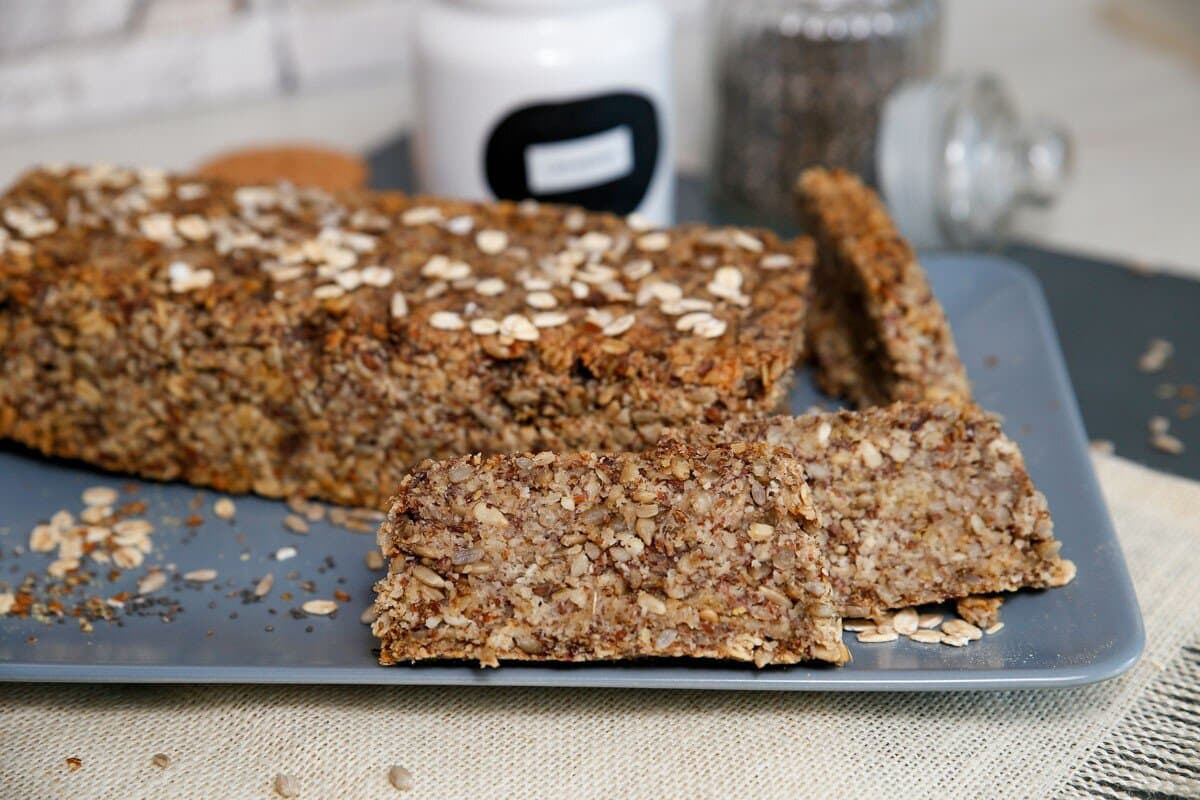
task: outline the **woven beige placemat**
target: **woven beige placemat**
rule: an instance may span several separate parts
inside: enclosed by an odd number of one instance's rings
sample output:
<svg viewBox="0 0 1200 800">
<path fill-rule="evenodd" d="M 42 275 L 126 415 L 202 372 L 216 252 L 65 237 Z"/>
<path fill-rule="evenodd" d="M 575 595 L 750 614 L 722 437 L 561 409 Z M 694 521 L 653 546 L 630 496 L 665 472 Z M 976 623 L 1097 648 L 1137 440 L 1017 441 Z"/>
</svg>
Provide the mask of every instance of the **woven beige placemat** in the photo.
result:
<svg viewBox="0 0 1200 800">
<path fill-rule="evenodd" d="M 1146 655 L 1133 671 L 1114 681 L 1077 690 L 963 694 L 812 694 L 493 689 L 266 687 L 97 687 L 22 685 L 0 687 L 0 798 L 7 799 L 272 798 L 272 778 L 281 771 L 297 777 L 303 798 L 674 798 L 927 797 L 931 798 L 1141 796 L 1156 790 L 1189 798 L 1200 792 L 1200 485 L 1155 473 L 1116 458 L 1100 457 L 1097 466 L 1139 594 L 1149 636 Z M 387 772 L 396 763 L 412 771 L 416 788 L 404 795 L 389 786 Z M 165 770 L 151 765 L 151 755 L 162 752 L 173 760 Z M 82 759 L 81 769 L 67 771 L 68 755 Z"/>
</svg>

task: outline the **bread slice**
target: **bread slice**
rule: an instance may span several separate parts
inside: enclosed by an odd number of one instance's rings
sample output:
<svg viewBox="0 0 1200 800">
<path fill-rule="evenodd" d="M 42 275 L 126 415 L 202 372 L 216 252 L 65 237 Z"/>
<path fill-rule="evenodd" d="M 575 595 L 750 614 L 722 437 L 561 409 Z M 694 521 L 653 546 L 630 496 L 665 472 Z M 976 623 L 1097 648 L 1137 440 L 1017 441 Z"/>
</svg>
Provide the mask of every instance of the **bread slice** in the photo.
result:
<svg viewBox="0 0 1200 800">
<path fill-rule="evenodd" d="M 943 310 L 930 288 L 925 273 L 909 244 L 900 236 L 877 195 L 852 174 L 839 170 L 810 169 L 801 176 L 797 188 L 803 222 L 818 243 L 818 263 L 812 286 L 813 298 L 808 330 L 811 352 L 821 387 L 831 394 L 845 398 L 860 408 L 897 401 L 911 402 L 952 398 L 970 400 L 970 388 Z"/>
<path fill-rule="evenodd" d="M 648 452 L 610 455 L 544 453 L 485 457 L 477 455 L 423 464 L 403 481 L 378 538 L 385 556 L 391 559 L 389 575 L 377 584 L 375 635 L 380 638 L 382 664 L 432 659 L 470 659 L 491 667 L 505 660 L 574 662 L 650 657 L 689 657 L 750 661 L 759 666 L 817 660 L 839 663 L 847 660 L 824 557 L 810 531 L 818 526 L 801 465 L 786 450 L 759 444 L 723 444 L 701 447 L 671 442 Z"/>
<path fill-rule="evenodd" d="M 970 404 L 944 403 L 898 404 L 864 410 L 776 417 L 730 424 L 723 428 L 696 426 L 673 435 L 681 441 L 701 445 L 733 441 L 784 446 L 803 463 L 820 521 L 817 535 L 829 562 L 831 580 L 843 617 L 874 616 L 891 609 L 1031 587 L 1060 586 L 1073 578 L 1075 564 L 1060 557 L 1046 500 L 1031 481 L 1016 443 L 1005 436 L 996 417 Z"/>
</svg>

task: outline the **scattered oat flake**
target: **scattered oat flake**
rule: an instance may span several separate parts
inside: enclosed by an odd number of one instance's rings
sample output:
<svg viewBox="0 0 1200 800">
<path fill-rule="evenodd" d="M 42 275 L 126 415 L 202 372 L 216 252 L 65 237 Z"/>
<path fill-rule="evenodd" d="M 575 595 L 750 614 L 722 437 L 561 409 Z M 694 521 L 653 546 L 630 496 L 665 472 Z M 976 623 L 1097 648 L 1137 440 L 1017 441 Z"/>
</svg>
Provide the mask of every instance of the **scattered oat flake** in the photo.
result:
<svg viewBox="0 0 1200 800">
<path fill-rule="evenodd" d="M 927 613 L 920 614 L 918 622 L 919 628 L 924 629 L 937 628 L 942 622 L 945 616 L 940 613 Z"/>
<path fill-rule="evenodd" d="M 171 759 L 167 754 L 161 753 L 157 753 L 152 756 L 151 761 L 153 765 L 161 769 L 167 768 L 171 763 Z"/>
<path fill-rule="evenodd" d="M 972 641 L 981 638 L 983 634 L 980 628 L 964 620 L 958 619 L 950 619 L 942 624 L 942 631 L 947 634 L 953 636 L 959 636 Z"/>
<path fill-rule="evenodd" d="M 274 783 L 275 792 L 281 797 L 286 798 L 295 798 L 299 796 L 300 792 L 300 786 L 299 782 L 295 777 L 281 773 L 275 776 Z"/>
<path fill-rule="evenodd" d="M 969 641 L 966 637 L 948 634 L 942 634 L 940 638 L 940 642 L 945 645 L 957 647 L 965 647 Z"/>
<path fill-rule="evenodd" d="M 909 635 L 910 639 L 919 643 L 936 644 L 941 642 L 943 635 L 939 631 L 924 629 L 920 629 Z"/>
<path fill-rule="evenodd" d="M 848 618 L 843 621 L 843 630 L 850 632 L 858 632 L 873 631 L 877 628 L 872 620 Z"/>
<path fill-rule="evenodd" d="M 880 643 L 896 641 L 900 636 L 894 631 L 886 631 L 877 630 L 873 631 L 864 631 L 857 634 L 857 640 L 862 643 Z"/>
<path fill-rule="evenodd" d="M 116 489 L 105 486 L 94 486 L 84 490 L 82 494 L 82 501 L 87 506 L 111 506 L 116 503 L 119 497 L 119 493 Z"/>
<path fill-rule="evenodd" d="M 894 630 L 900 635 L 910 636 L 918 630 L 919 626 L 919 615 L 915 608 L 906 608 L 899 611 L 894 615 L 892 623 Z"/>
<path fill-rule="evenodd" d="M 306 520 L 302 517 L 296 514 L 289 514 L 284 519 L 283 524 L 285 528 L 294 533 L 301 534 L 305 534 L 309 533 L 309 526 Z"/>
<path fill-rule="evenodd" d="M 0 593 L 0 615 L 6 615 L 10 613 L 15 604 L 15 595 L 11 592 Z"/>
<path fill-rule="evenodd" d="M 152 570 L 139 579 L 137 586 L 138 594 L 143 595 L 150 594 L 164 587 L 168 578 L 165 573 L 159 570 Z"/>
<path fill-rule="evenodd" d="M 398 765 L 393 765 L 389 770 L 388 777 L 389 781 L 394 788 L 400 791 L 408 791 L 412 789 L 414 785 L 414 781 L 412 773 L 407 769 Z"/>
<path fill-rule="evenodd" d="M 1153 373 L 1162 370 L 1168 362 L 1174 351 L 1174 346 L 1167 340 L 1159 338 L 1154 338 L 1148 344 L 1147 348 L 1138 360 L 1138 370 L 1147 373 Z"/>
<path fill-rule="evenodd" d="M 378 615 L 374 606 L 372 605 L 364 609 L 359 618 L 362 624 L 370 624 L 374 622 Z"/>
<path fill-rule="evenodd" d="M 369 550 L 365 557 L 365 562 L 368 569 L 375 570 L 379 570 L 383 569 L 385 565 L 385 561 L 380 551 L 376 550 Z"/>
<path fill-rule="evenodd" d="M 273 574 L 268 572 L 257 583 L 254 589 L 255 596 L 260 598 L 264 597 L 270 592 L 273 585 Z"/>
<path fill-rule="evenodd" d="M 295 547 L 286 546 L 279 549 L 275 552 L 274 556 L 277 561 L 284 561 L 293 558 L 299 554 Z"/>
<path fill-rule="evenodd" d="M 302 610 L 308 614 L 321 616 L 328 615 L 334 612 L 338 609 L 338 604 L 331 600 L 316 599 L 310 600 L 302 604 Z"/>
<path fill-rule="evenodd" d="M 1150 441 L 1151 445 L 1156 449 L 1162 452 L 1173 455 L 1179 455 L 1183 453 L 1185 449 L 1184 443 L 1178 438 L 1169 434 L 1164 433 L 1152 437 Z"/>
<path fill-rule="evenodd" d="M 218 573 L 215 569 L 207 568 L 199 569 L 184 573 L 182 577 L 186 580 L 196 582 L 207 582 L 216 579 Z"/>
<path fill-rule="evenodd" d="M 236 507 L 233 501 L 229 498 L 222 497 L 215 501 L 213 507 L 213 513 L 219 518 L 225 520 L 232 520 L 236 514 Z"/>
<path fill-rule="evenodd" d="M 989 635 L 994 634 L 998 632 L 1005 627 L 1005 622 L 997 622 L 985 629 L 984 633 Z"/>
</svg>

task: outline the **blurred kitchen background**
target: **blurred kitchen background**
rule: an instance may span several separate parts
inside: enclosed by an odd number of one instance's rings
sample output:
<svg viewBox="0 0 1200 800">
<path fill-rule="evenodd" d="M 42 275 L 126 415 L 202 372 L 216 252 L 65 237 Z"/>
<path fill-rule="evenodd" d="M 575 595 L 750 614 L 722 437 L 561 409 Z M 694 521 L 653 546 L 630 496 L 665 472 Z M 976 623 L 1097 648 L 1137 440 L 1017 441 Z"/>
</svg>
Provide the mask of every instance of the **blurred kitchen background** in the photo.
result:
<svg viewBox="0 0 1200 800">
<path fill-rule="evenodd" d="M 222 149 L 274 141 L 309 141 L 365 153 L 394 139 L 413 123 L 410 40 L 412 0 L 0 0 L 0 181 L 6 182 L 34 162 L 107 160 L 183 169 Z M 1018 235 L 1046 244 L 1200 274 L 1196 227 L 1200 214 L 1200 3 L 1189 0 L 951 0 L 941 21 L 941 70 L 994 73 L 1023 113 L 1048 115 L 1070 131 L 1075 172 L 1053 210 L 1017 220 Z M 675 22 L 674 66 L 677 158 L 684 171 L 704 173 L 712 162 L 716 109 L 713 4 L 705 0 L 664 0 Z"/>
</svg>

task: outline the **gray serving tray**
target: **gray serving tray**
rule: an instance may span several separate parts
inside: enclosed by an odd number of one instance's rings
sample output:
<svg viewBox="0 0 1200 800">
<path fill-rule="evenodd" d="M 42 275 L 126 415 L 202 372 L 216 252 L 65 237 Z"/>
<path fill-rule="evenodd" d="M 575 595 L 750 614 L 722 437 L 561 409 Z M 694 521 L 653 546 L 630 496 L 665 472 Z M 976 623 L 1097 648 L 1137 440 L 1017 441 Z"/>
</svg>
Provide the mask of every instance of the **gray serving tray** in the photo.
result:
<svg viewBox="0 0 1200 800">
<path fill-rule="evenodd" d="M 50 625 L 27 619 L 0 618 L 0 680 L 85 682 L 190 683 L 431 684 L 797 690 L 943 690 L 1063 687 L 1110 679 L 1133 665 L 1143 648 L 1144 632 L 1135 596 L 1091 463 L 1084 430 L 1042 292 L 1024 268 L 1000 258 L 968 254 L 930 257 L 925 262 L 936 292 L 947 310 L 980 404 L 1004 415 L 1006 431 L 1021 444 L 1032 476 L 1047 496 L 1065 554 L 1078 564 L 1078 579 L 1061 590 L 1018 593 L 1003 606 L 1004 630 L 962 649 L 904 641 L 864 646 L 847 636 L 854 662 L 842 668 L 800 667 L 758 669 L 720 663 L 659 660 L 616 665 L 514 666 L 485 670 L 462 664 L 380 667 L 375 664 L 374 642 L 358 614 L 370 601 L 373 578 L 363 560 L 375 539 L 318 522 L 306 536 L 283 529 L 284 504 L 253 497 L 239 497 L 236 522 L 217 520 L 210 511 L 215 494 L 185 486 L 136 482 L 158 528 L 148 563 L 173 564 L 182 572 L 211 566 L 220 572 L 216 583 L 197 587 L 175 581 L 160 593 L 182 607 L 166 623 L 155 613 L 124 618 L 122 625 L 101 621 L 87 634 L 72 620 Z M 43 573 L 49 555 L 20 552 L 32 527 L 61 507 L 78 512 L 81 489 L 94 484 L 124 485 L 128 479 L 6 448 L 0 452 L 0 584 L 17 585 L 26 572 Z M 298 618 L 290 613 L 306 599 L 331 597 L 336 589 L 352 595 L 335 617 Z M 814 392 L 804 371 L 791 400 L 796 411 L 829 401 Z M 276 577 L 270 597 L 246 602 L 242 596 L 268 570 Z M 186 518 L 198 494 L 205 523 L 192 530 L 163 518 Z M 132 587 L 132 578 L 94 588 L 107 596 Z M 298 557 L 279 563 L 271 556 L 284 545 L 297 548 Z"/>
</svg>

